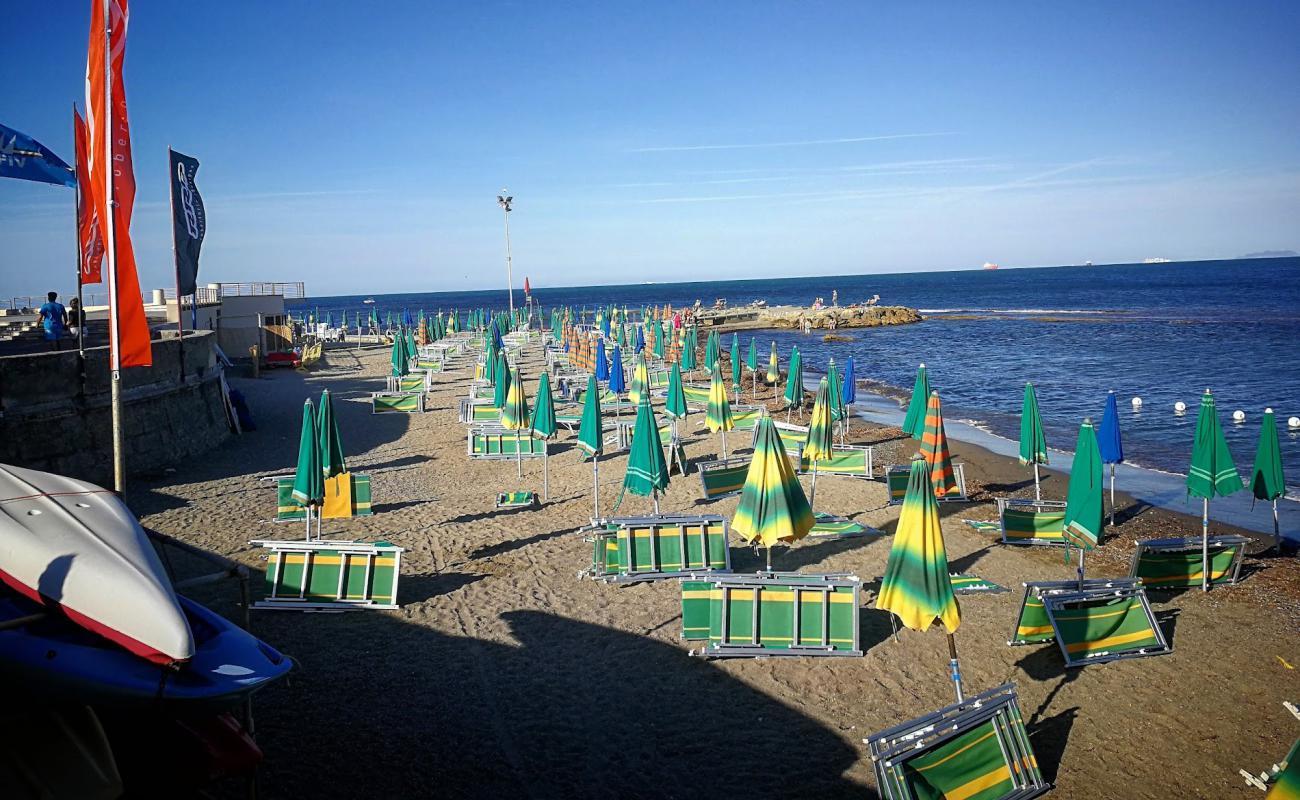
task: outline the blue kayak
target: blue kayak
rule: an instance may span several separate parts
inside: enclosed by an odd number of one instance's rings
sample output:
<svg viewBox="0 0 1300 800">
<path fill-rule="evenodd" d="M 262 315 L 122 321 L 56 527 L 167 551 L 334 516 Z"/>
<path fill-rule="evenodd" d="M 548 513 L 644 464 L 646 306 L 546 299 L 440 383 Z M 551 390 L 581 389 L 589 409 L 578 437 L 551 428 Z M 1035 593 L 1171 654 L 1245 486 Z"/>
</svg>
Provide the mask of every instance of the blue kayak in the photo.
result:
<svg viewBox="0 0 1300 800">
<path fill-rule="evenodd" d="M 87 704 L 123 705 L 157 703 L 217 709 L 232 707 L 248 695 L 288 674 L 293 662 L 278 651 L 197 602 L 178 595 L 179 605 L 194 635 L 194 657 L 178 667 L 162 666 L 151 662 L 55 614 L 0 632 L 0 674 L 6 685 L 22 687 L 24 695 L 38 695 Z M 0 623 L 44 612 L 48 610 L 11 591 L 0 590 Z"/>
</svg>

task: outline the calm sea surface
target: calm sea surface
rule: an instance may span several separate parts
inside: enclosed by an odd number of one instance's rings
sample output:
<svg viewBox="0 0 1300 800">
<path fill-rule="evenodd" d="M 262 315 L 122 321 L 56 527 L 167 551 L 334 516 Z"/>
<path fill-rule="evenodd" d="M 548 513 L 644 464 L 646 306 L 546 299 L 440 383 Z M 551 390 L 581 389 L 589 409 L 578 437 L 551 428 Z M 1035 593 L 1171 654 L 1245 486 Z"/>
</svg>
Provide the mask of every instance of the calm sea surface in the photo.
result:
<svg viewBox="0 0 1300 800">
<path fill-rule="evenodd" d="M 1265 406 L 1276 411 L 1289 494 L 1300 495 L 1300 430 L 1287 430 L 1286 418 L 1300 415 L 1300 258 L 972 271 L 546 289 L 533 289 L 540 307 L 622 305 L 710 303 L 721 296 L 734 306 L 762 298 L 770 304 L 807 304 L 838 289 L 841 305 L 880 295 L 880 303 L 920 308 L 928 318 L 920 324 L 848 332 L 855 341 L 824 343 L 820 332 L 809 335 L 775 331 L 741 332 L 742 350 L 754 336 L 764 358 L 772 340 L 777 342 L 783 366 L 797 343 L 810 373 L 822 372 L 828 358 L 855 358 L 857 376 L 886 396 L 906 398 L 919 362 L 927 363 L 932 386 L 943 396 L 946 418 L 967 421 L 998 436 L 1016 439 L 1024 382 L 1035 383 L 1051 449 L 1071 450 L 1083 417 L 1099 422 L 1108 389 L 1119 395 L 1126 456 L 1132 464 L 1185 473 L 1190 454 L 1200 393 L 1212 388 L 1236 464 L 1248 480 Z M 381 316 L 388 312 L 505 306 L 505 291 L 379 295 L 374 298 Z M 334 313 L 366 309 L 359 296 L 312 298 L 294 308 Z M 1245 423 L 1233 424 L 1230 414 L 1238 408 L 1246 413 Z M 1174 414 L 1174 403 L 1181 400 L 1189 406 L 1186 415 Z M 1131 397 L 1144 400 L 1141 411 L 1132 411 Z M 1068 464 L 1068 456 L 1058 453 L 1053 460 Z"/>
</svg>

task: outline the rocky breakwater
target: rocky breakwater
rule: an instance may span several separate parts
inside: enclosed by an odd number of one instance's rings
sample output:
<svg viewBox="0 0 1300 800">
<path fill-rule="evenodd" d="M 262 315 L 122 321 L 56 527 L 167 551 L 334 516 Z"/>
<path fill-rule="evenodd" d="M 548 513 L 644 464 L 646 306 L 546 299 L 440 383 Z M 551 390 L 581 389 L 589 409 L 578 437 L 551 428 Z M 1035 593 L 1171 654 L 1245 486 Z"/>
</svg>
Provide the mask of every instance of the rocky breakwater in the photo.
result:
<svg viewBox="0 0 1300 800">
<path fill-rule="evenodd" d="M 806 324 L 813 329 L 822 331 L 852 329 L 908 324 L 921 321 L 924 317 L 915 309 L 902 306 L 860 306 L 812 308 L 794 306 L 752 307 L 705 311 L 698 316 L 701 327 L 726 330 L 763 329 L 799 329 Z"/>
</svg>

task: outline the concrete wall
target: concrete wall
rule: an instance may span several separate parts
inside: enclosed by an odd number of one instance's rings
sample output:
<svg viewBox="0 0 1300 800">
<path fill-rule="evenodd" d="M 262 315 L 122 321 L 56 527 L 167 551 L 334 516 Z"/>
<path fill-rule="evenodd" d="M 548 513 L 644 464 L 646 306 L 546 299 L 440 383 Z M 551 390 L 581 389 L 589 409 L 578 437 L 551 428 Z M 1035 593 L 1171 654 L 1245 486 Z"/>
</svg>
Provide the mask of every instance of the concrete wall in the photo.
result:
<svg viewBox="0 0 1300 800">
<path fill-rule="evenodd" d="M 112 481 L 110 387 L 107 348 L 87 349 L 84 382 L 76 351 L 0 357 L 0 462 L 49 471 L 110 485 Z M 214 332 L 188 332 L 183 341 L 172 338 L 153 341 L 153 367 L 123 369 L 124 432 L 128 473 L 146 474 L 213 447 L 229 435 L 214 348 Z"/>
</svg>

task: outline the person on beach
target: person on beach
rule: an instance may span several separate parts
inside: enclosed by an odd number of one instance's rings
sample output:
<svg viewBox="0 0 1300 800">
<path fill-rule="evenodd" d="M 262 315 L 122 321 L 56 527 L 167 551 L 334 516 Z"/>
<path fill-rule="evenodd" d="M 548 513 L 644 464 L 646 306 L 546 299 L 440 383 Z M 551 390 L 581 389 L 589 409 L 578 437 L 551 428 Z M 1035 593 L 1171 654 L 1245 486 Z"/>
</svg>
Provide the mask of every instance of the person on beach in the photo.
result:
<svg viewBox="0 0 1300 800">
<path fill-rule="evenodd" d="M 838 307 L 838 290 L 834 289 L 832 292 L 832 306 Z"/>
<path fill-rule="evenodd" d="M 66 310 L 68 323 L 68 332 L 74 338 L 76 338 L 85 324 L 85 313 L 80 303 L 79 299 L 74 297 L 70 301 Z"/>
<path fill-rule="evenodd" d="M 57 351 L 61 349 L 61 340 L 67 328 L 67 312 L 64 306 L 57 302 L 58 292 L 52 291 L 47 294 L 47 302 L 41 306 L 38 313 L 44 328 L 44 339 L 53 343 L 53 350 Z"/>
</svg>

